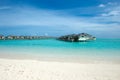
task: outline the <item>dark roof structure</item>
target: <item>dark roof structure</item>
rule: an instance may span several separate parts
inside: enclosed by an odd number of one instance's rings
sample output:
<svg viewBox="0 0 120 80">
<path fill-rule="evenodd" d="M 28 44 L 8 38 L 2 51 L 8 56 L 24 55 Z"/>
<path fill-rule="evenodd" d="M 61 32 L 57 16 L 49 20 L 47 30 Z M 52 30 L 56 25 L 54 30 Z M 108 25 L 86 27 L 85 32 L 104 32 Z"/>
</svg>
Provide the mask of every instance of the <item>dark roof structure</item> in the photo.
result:
<svg viewBox="0 0 120 80">
<path fill-rule="evenodd" d="M 58 40 L 66 41 L 71 42 L 76 42 L 89 41 L 97 39 L 93 36 L 89 34 L 85 33 L 81 33 L 79 34 L 72 34 L 59 37 Z"/>
</svg>

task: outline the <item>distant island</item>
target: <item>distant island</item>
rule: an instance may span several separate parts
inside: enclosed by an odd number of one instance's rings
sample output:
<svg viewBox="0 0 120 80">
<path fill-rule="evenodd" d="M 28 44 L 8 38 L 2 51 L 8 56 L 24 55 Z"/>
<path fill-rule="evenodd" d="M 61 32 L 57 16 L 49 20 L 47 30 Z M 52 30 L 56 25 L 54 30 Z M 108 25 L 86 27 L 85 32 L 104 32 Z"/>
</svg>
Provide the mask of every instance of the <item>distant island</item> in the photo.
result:
<svg viewBox="0 0 120 80">
<path fill-rule="evenodd" d="M 96 40 L 96 37 L 93 36 L 89 34 L 85 33 L 81 33 L 77 34 L 71 34 L 58 37 L 44 36 L 18 36 L 12 35 L 6 36 L 0 35 L 0 40 L 33 40 L 46 39 L 52 39 L 52 38 L 63 41 L 74 42 L 80 42 L 85 41 Z"/>
</svg>

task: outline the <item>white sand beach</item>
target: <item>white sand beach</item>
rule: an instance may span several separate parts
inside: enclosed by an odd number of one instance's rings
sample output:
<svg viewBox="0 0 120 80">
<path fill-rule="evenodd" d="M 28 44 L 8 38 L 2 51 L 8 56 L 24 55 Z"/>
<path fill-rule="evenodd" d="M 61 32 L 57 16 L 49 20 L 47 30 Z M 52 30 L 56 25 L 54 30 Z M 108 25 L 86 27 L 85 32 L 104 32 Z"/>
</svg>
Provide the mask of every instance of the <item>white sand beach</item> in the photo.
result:
<svg viewBox="0 0 120 80">
<path fill-rule="evenodd" d="M 80 63 L 66 62 L 48 61 L 44 61 L 30 60 L 26 60 L 8 59 L 2 59 L 1 57 L 0 62 L 0 80 L 120 80 L 120 64 L 118 63 L 100 63 Z"/>
</svg>

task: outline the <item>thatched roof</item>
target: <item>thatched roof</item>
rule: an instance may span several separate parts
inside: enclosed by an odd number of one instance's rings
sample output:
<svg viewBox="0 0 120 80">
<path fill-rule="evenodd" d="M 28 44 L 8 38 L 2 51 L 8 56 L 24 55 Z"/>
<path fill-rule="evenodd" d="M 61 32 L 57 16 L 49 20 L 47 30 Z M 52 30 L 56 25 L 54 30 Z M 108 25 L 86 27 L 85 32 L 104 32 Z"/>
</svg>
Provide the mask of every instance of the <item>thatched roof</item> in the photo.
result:
<svg viewBox="0 0 120 80">
<path fill-rule="evenodd" d="M 73 42 L 79 42 L 81 37 L 82 38 L 83 38 L 87 40 L 95 40 L 92 38 L 96 38 L 91 35 L 86 33 L 81 33 L 79 34 L 73 34 L 62 36 L 58 38 L 60 40 Z"/>
</svg>

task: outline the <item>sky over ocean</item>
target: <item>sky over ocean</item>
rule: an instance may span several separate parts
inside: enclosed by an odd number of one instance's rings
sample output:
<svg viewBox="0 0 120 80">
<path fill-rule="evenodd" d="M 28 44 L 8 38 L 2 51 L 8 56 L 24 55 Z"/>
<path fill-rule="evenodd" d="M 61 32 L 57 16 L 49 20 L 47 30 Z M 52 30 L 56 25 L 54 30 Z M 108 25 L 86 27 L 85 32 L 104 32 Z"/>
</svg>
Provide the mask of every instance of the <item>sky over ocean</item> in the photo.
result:
<svg viewBox="0 0 120 80">
<path fill-rule="evenodd" d="M 43 35 L 58 36 L 66 34 L 78 33 L 85 32 L 89 33 L 99 38 L 120 38 L 120 0 L 3 0 L 1 1 L 0 2 L 0 34 L 7 35 Z"/>
</svg>

